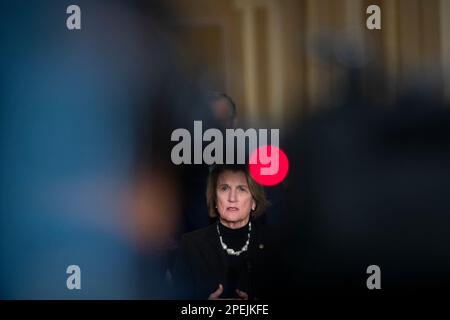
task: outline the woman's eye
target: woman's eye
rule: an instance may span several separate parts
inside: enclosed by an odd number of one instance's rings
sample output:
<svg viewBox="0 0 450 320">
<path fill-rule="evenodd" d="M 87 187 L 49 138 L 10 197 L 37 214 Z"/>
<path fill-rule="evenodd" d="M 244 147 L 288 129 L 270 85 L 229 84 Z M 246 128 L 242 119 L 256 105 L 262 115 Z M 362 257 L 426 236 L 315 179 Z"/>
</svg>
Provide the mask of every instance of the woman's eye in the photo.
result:
<svg viewBox="0 0 450 320">
<path fill-rule="evenodd" d="M 247 191 L 246 188 L 243 187 L 239 187 L 238 190 L 241 191 L 246 192 Z"/>
<path fill-rule="evenodd" d="M 221 186 L 219 189 L 222 191 L 226 191 L 228 188 L 228 186 L 224 185 L 225 186 Z"/>
</svg>

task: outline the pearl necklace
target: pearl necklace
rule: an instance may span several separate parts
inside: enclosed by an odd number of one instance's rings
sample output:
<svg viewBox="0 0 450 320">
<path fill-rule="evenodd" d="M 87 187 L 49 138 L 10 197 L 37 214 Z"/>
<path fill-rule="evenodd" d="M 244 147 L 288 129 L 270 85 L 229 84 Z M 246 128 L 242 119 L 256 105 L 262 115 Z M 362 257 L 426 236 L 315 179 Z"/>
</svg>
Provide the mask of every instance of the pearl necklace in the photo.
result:
<svg viewBox="0 0 450 320">
<path fill-rule="evenodd" d="M 233 255 L 238 256 L 242 253 L 247 251 L 250 242 L 251 226 L 251 222 L 249 222 L 249 229 L 246 243 L 244 245 L 241 249 L 242 250 L 235 251 L 234 249 L 230 248 L 228 248 L 226 244 L 223 241 L 222 235 L 220 233 L 219 227 L 219 223 L 215 226 L 217 226 L 217 230 L 219 237 L 220 242 L 223 249 L 224 250 L 226 251 L 228 255 Z"/>
</svg>

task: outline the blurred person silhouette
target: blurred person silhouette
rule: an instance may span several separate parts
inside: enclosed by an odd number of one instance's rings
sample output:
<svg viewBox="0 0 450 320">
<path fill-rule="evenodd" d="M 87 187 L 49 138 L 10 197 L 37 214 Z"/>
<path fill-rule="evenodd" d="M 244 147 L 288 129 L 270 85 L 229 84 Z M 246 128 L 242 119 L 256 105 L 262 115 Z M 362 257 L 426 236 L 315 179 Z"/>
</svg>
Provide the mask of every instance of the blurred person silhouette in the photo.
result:
<svg viewBox="0 0 450 320">
<path fill-rule="evenodd" d="M 219 128 L 223 130 L 227 129 L 227 128 L 231 129 L 236 128 L 237 122 L 237 109 L 235 104 L 233 100 L 226 94 L 222 92 L 211 92 L 208 96 L 209 105 L 213 114 L 213 119 L 219 124 Z"/>
<path fill-rule="evenodd" d="M 447 271 L 450 266 L 450 203 L 449 198 L 450 164 L 450 109 L 442 103 L 438 87 L 430 88 L 429 77 L 416 78 L 393 105 L 378 104 L 373 98 L 374 92 L 365 91 L 354 83 L 362 82 L 362 68 L 356 68 L 350 79 L 352 88 L 359 88 L 357 92 L 348 91 L 344 103 L 312 117 L 293 130 L 287 150 L 292 163 L 283 215 L 287 249 L 282 260 L 286 267 L 287 284 L 282 292 L 288 296 L 294 293 L 309 295 L 371 294 L 366 282 L 370 275 L 366 271 L 369 266 L 378 265 L 381 271 L 381 286 L 383 294 L 429 294 L 448 289 L 450 278 Z M 367 73 L 369 80 L 369 88 L 376 88 L 378 96 L 386 94 L 384 85 L 379 81 L 386 78 L 377 74 Z M 430 78 L 439 79 L 437 73 Z"/>
<path fill-rule="evenodd" d="M 192 231 L 206 226 L 213 222 L 208 216 L 206 208 L 204 205 L 204 192 L 209 171 L 208 165 L 204 164 L 187 166 L 182 169 L 184 173 L 183 178 L 184 190 L 190 190 L 190 192 L 185 194 L 183 209 L 184 215 L 184 224 L 181 231 L 184 232 Z M 216 128 L 224 132 L 227 128 L 232 129 L 237 123 L 237 112 L 235 103 L 229 96 L 221 92 L 211 91 L 203 94 L 204 96 L 205 113 L 202 117 L 194 120 L 208 120 L 212 128 Z M 192 127 L 193 123 L 188 127 Z"/>
</svg>

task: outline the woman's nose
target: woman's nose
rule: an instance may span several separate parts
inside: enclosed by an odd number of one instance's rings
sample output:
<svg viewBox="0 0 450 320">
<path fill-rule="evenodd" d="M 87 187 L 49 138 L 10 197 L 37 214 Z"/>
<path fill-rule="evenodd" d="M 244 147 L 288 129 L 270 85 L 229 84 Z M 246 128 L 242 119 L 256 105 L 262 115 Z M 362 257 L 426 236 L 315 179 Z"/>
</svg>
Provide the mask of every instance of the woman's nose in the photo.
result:
<svg viewBox="0 0 450 320">
<path fill-rule="evenodd" d="M 236 195 L 236 190 L 232 190 L 234 189 L 230 190 L 229 195 L 229 201 L 231 202 L 235 202 L 237 200 Z"/>
</svg>

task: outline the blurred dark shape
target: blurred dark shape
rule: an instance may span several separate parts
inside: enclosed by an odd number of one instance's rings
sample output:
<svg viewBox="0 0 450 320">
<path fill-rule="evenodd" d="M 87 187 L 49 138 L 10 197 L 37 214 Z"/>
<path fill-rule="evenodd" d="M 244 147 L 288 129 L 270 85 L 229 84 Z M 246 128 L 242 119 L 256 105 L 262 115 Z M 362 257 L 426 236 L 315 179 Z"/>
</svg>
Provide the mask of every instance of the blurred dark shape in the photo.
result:
<svg viewBox="0 0 450 320">
<path fill-rule="evenodd" d="M 227 94 L 220 92 L 211 92 L 208 97 L 208 101 L 214 118 L 218 123 L 220 129 L 224 130 L 228 128 L 235 128 L 237 123 L 237 109 L 235 104 L 233 100 Z"/>
<path fill-rule="evenodd" d="M 308 47 L 311 56 L 329 69 L 334 69 L 334 73 L 341 76 L 336 82 L 336 87 L 332 93 L 334 100 L 329 102 L 330 107 L 339 106 L 343 104 L 379 105 L 387 95 L 387 85 L 385 81 L 386 77 L 380 64 L 380 53 L 374 45 L 369 41 L 365 41 L 361 31 L 355 28 L 348 28 L 338 31 L 330 31 L 321 33 L 311 41 Z"/>
<path fill-rule="evenodd" d="M 66 6 L 58 1 L 9 1 L 1 4 L 2 37 L 5 43 L 1 51 L 2 87 L 1 123 L 2 155 L 1 160 L 0 297 L 7 299 L 99 299 L 166 298 L 171 296 L 165 276 L 170 266 L 169 252 L 173 245 L 187 188 L 181 186 L 183 174 L 170 160 L 170 134 L 174 128 L 191 128 L 194 119 L 202 119 L 207 128 L 209 110 L 193 75 L 185 74 L 181 69 L 170 38 L 170 13 L 161 2 L 135 1 L 78 1 L 82 14 L 82 30 L 68 31 L 64 20 Z M 80 291 L 66 289 L 66 267 L 72 264 L 80 265 L 82 274 Z"/>
<path fill-rule="evenodd" d="M 413 293 L 426 294 L 448 287 L 450 283 L 450 189 L 450 108 L 439 103 L 437 96 L 410 91 L 400 99 L 396 105 L 371 107 L 363 104 L 350 104 L 321 114 L 307 122 L 292 136 L 287 152 L 292 164 L 288 182 L 289 188 L 283 213 L 286 235 L 284 242 L 287 247 L 284 260 L 290 285 L 283 291 L 287 294 L 359 294 L 370 293 L 366 286 L 366 267 L 377 264 L 381 269 L 381 290 L 383 294 L 406 294 Z"/>
<path fill-rule="evenodd" d="M 182 177 L 182 188 L 184 192 L 184 197 L 182 202 L 183 222 L 181 226 L 180 233 L 192 231 L 209 225 L 213 220 L 209 217 L 206 205 L 206 182 L 210 167 L 206 164 L 200 164 L 182 165 L 178 169 Z M 197 105 L 203 108 L 201 113 L 196 113 L 196 118 L 184 119 L 186 123 L 179 128 L 185 128 L 192 132 L 195 120 L 202 121 L 203 132 L 210 128 L 216 128 L 220 130 L 225 134 L 226 128 L 234 128 L 237 121 L 237 115 L 236 106 L 231 98 L 224 93 L 218 92 L 202 91 L 200 95 L 201 99 Z M 210 143 L 208 142 L 203 142 L 203 148 Z M 225 139 L 223 155 L 225 156 Z M 169 144 L 171 148 L 175 143 Z M 170 149 L 166 154 L 170 155 Z M 167 161 L 172 161 L 168 158 Z"/>
<path fill-rule="evenodd" d="M 236 297 L 236 293 L 234 288 L 239 288 L 238 284 L 239 276 L 239 272 L 240 271 L 235 268 L 231 268 L 227 269 L 226 279 L 224 285 L 224 291 L 221 296 L 222 298 L 227 299 L 235 298 Z"/>
</svg>

